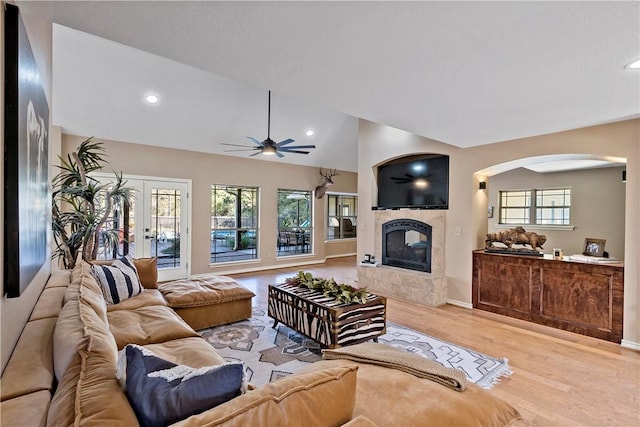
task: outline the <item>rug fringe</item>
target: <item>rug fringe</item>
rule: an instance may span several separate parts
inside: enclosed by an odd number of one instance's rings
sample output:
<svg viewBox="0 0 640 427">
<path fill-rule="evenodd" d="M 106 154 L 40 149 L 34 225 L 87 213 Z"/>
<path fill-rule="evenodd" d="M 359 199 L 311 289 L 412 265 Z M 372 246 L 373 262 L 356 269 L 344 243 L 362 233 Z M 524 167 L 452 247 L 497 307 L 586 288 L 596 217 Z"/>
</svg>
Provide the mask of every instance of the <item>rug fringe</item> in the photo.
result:
<svg viewBox="0 0 640 427">
<path fill-rule="evenodd" d="M 506 378 L 513 374 L 508 362 L 510 361 L 505 357 L 500 359 L 504 364 L 490 375 L 481 379 L 475 384 L 484 389 L 490 389 L 499 384 L 502 378 Z"/>
</svg>

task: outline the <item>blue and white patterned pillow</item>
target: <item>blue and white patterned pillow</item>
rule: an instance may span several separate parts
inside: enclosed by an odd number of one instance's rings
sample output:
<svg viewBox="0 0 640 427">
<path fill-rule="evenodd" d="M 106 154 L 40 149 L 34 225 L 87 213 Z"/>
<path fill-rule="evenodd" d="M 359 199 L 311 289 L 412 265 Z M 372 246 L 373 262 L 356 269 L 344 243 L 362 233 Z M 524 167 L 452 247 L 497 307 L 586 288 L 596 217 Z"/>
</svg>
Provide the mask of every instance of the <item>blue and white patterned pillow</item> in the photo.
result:
<svg viewBox="0 0 640 427">
<path fill-rule="evenodd" d="M 246 384 L 244 378 L 244 365 L 240 362 L 229 362 L 222 365 L 195 368 L 170 362 L 159 357 L 144 347 L 129 344 L 125 347 L 126 359 L 126 393 L 142 427 L 166 426 L 207 410 L 230 400 L 246 391 Z"/>
<path fill-rule="evenodd" d="M 133 296 L 140 294 L 143 290 L 138 274 L 131 257 L 127 256 L 113 261 L 111 265 L 92 265 L 92 274 L 98 281 L 101 286 L 105 299 L 108 304 L 117 304 Z"/>
</svg>

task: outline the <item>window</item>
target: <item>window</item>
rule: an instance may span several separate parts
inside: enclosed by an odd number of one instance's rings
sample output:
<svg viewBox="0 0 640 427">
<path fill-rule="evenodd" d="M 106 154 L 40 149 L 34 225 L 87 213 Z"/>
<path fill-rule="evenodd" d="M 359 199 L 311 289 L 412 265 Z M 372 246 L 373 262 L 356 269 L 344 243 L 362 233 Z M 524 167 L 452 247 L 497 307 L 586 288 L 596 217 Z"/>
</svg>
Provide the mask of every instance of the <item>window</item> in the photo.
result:
<svg viewBox="0 0 640 427">
<path fill-rule="evenodd" d="M 500 223 L 507 224 L 530 224 L 531 196 L 531 191 L 500 191 Z"/>
<path fill-rule="evenodd" d="M 506 224 L 558 225 L 570 225 L 571 188 L 562 188 L 560 189 L 500 191 L 500 224 Z"/>
<path fill-rule="evenodd" d="M 570 219 L 571 193 L 570 189 L 557 189 L 553 190 L 536 190 L 536 224 L 553 225 L 570 225 Z"/>
<path fill-rule="evenodd" d="M 210 243 L 212 263 L 257 259 L 258 217 L 258 188 L 252 187 L 242 187 L 223 185 L 213 185 L 211 192 L 211 234 Z"/>
<path fill-rule="evenodd" d="M 277 252 L 278 256 L 284 256 L 311 253 L 312 221 L 312 200 L 310 191 L 289 190 L 278 189 L 278 223 Z"/>
<path fill-rule="evenodd" d="M 332 240 L 349 238 L 353 238 L 357 237 L 357 195 L 351 194 L 345 194 L 327 193 L 327 209 L 326 213 L 327 229 L 326 236 L 327 240 Z"/>
</svg>

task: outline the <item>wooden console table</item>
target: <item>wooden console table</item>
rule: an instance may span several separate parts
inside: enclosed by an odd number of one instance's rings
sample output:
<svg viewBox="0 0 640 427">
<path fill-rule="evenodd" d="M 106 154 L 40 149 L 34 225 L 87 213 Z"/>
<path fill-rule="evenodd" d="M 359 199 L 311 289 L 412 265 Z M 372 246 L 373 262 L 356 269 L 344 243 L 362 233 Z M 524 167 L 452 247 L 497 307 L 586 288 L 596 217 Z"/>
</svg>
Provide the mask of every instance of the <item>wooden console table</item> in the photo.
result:
<svg viewBox="0 0 640 427">
<path fill-rule="evenodd" d="M 614 342 L 621 343 L 623 324 L 623 299 L 624 269 L 622 264 L 595 264 L 547 259 L 536 257 L 485 253 L 484 250 L 473 251 L 472 303 L 474 308 L 480 309 Z"/>
</svg>

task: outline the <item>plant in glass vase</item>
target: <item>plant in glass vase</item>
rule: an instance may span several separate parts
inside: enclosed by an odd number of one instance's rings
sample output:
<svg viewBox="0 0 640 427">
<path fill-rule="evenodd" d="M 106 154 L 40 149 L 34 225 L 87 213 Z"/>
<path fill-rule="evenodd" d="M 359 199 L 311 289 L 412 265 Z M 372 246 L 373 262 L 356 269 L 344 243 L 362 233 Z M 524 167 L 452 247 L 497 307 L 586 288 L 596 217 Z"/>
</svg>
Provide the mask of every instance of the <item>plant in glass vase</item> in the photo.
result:
<svg viewBox="0 0 640 427">
<path fill-rule="evenodd" d="M 129 206 L 132 198 L 131 189 L 127 187 L 121 173 L 114 172 L 115 178 L 112 182 L 105 184 L 92 177 L 92 173 L 101 171 L 105 163 L 105 151 L 101 142 L 94 142 L 91 137 L 82 142 L 76 151 L 67 155 L 66 159 L 60 156 L 59 173 L 52 179 L 52 227 L 55 247 L 51 257 L 59 260 L 65 269 L 72 269 L 75 265 L 78 254 L 82 253 L 82 258 L 87 261 L 96 259 L 100 243 L 114 249 L 119 243 L 118 229 L 104 229 L 105 224 L 113 212 L 114 206 Z"/>
</svg>

